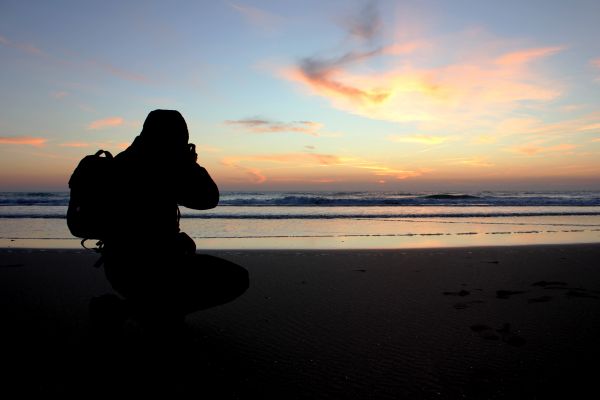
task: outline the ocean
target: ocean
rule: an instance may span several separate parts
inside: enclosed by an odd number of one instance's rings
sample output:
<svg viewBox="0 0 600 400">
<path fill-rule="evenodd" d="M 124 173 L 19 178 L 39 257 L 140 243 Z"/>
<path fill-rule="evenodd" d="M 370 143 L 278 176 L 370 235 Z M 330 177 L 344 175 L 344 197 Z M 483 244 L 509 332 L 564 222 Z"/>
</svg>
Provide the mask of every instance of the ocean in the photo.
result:
<svg viewBox="0 0 600 400">
<path fill-rule="evenodd" d="M 290 249 L 403 248 L 571 243 L 600 243 L 600 191 L 538 192 L 534 191 L 506 192 L 492 191 L 463 193 L 345 192 L 257 192 L 222 192 L 218 208 L 199 212 L 181 207 L 181 228 L 195 240 L 199 249 Z M 77 248 L 81 239 L 74 238 L 68 231 L 65 218 L 69 197 L 69 192 L 2 192 L 0 196 L 0 247 Z"/>
</svg>

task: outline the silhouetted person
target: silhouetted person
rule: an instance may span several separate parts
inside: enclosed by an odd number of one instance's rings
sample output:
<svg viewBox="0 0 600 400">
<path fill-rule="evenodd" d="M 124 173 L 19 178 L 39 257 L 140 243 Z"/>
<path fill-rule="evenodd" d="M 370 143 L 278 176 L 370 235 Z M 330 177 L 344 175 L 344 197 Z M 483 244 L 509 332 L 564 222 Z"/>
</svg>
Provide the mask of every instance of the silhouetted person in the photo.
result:
<svg viewBox="0 0 600 400">
<path fill-rule="evenodd" d="M 179 112 L 172 110 L 153 110 L 147 117 L 141 133 L 128 148 L 116 156 L 114 162 L 114 186 L 106 190 L 114 190 L 110 207 L 110 227 L 104 242 L 103 255 L 106 275 L 113 288 L 135 305 L 136 313 L 149 314 L 182 316 L 187 313 L 227 302 L 241 295 L 248 288 L 248 275 L 246 270 L 235 264 L 213 256 L 196 254 L 195 242 L 179 229 L 179 205 L 198 210 L 214 208 L 218 204 L 219 194 L 217 186 L 205 169 L 197 164 L 197 156 L 194 145 L 188 143 L 189 137 L 186 122 Z"/>
</svg>

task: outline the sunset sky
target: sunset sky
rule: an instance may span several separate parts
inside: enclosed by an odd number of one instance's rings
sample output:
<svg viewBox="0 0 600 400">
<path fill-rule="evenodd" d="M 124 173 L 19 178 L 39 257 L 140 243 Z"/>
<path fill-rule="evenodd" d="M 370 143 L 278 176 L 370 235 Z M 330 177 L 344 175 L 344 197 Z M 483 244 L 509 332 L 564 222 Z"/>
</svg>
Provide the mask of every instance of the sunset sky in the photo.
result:
<svg viewBox="0 0 600 400">
<path fill-rule="evenodd" d="M 0 190 L 66 190 L 69 175 L 82 157 L 101 148 L 116 153 L 128 145 L 139 132 L 147 112 L 159 108 L 179 110 L 187 120 L 192 142 L 198 145 L 199 162 L 209 170 L 222 190 L 403 190 L 600 189 L 600 1 L 507 0 L 501 1 L 286 1 L 0 1 Z"/>
</svg>

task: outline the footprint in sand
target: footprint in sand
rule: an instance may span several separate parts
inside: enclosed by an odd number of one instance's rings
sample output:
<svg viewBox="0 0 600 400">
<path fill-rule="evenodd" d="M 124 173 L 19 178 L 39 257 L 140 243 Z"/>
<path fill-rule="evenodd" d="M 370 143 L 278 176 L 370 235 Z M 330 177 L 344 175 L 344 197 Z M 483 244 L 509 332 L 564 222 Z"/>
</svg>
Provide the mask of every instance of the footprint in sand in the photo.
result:
<svg viewBox="0 0 600 400">
<path fill-rule="evenodd" d="M 521 291 L 503 290 L 497 290 L 496 293 L 496 298 L 503 299 L 509 299 L 511 296 L 521 294 L 526 293 L 525 291 Z"/>
<path fill-rule="evenodd" d="M 481 324 L 477 324 L 470 327 L 472 331 L 478 334 L 482 338 L 488 340 L 499 340 L 500 336 L 497 335 L 492 328 L 486 325 Z"/>
<path fill-rule="evenodd" d="M 472 300 L 472 301 L 457 303 L 452 306 L 456 309 L 464 309 L 468 308 L 472 305 L 477 304 L 481 304 L 486 303 L 482 300 Z"/>
<path fill-rule="evenodd" d="M 499 340 L 512 346 L 518 347 L 522 346 L 527 342 L 522 337 L 512 332 L 511 327 L 509 323 L 504 323 L 501 328 L 495 330 L 488 326 L 487 325 L 479 324 L 472 325 L 470 328 L 473 332 L 477 333 L 481 338 L 488 340 Z"/>
<path fill-rule="evenodd" d="M 565 291 L 565 296 L 568 298 L 583 298 L 600 299 L 600 297 L 591 293 L 599 293 L 596 291 L 591 291 L 580 287 L 578 288 L 568 287 L 567 282 L 557 281 L 546 281 L 542 280 L 534 283 L 531 286 L 541 287 L 547 290 L 560 290 Z M 551 296 L 544 296 L 534 299 L 529 299 L 529 302 L 537 302 L 546 301 L 548 300 L 541 300 L 547 298 Z"/>
</svg>

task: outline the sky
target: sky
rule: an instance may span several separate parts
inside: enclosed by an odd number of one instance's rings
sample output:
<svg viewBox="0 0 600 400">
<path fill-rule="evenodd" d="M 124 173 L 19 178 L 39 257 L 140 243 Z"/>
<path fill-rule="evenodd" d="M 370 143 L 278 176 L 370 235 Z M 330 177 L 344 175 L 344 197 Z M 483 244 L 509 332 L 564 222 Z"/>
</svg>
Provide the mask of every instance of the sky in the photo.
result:
<svg viewBox="0 0 600 400">
<path fill-rule="evenodd" d="M 0 0 L 0 190 L 67 190 L 68 178 L 81 158 L 101 148 L 118 154 L 139 134 L 146 115 L 153 109 L 177 109 L 183 114 L 203 165 L 223 190 L 375 190 L 398 191 L 559 190 L 600 190 L 600 2 L 539 0 L 299 1 L 44 1 Z"/>
</svg>

